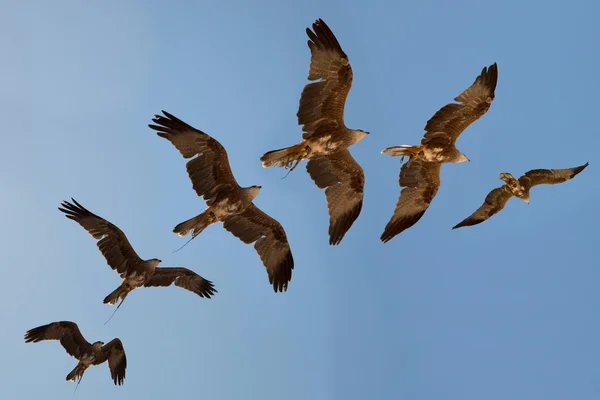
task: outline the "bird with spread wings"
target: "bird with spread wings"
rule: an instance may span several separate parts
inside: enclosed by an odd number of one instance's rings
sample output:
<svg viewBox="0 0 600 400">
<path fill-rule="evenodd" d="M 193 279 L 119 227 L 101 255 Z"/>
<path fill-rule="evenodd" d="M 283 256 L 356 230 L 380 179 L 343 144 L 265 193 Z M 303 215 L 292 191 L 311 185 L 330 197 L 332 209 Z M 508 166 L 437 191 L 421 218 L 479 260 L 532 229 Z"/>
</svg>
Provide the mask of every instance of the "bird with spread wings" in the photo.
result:
<svg viewBox="0 0 600 400">
<path fill-rule="evenodd" d="M 307 171 L 317 186 L 325 191 L 330 219 L 329 228 L 329 244 L 338 245 L 361 212 L 364 187 L 364 171 L 350 154 L 348 147 L 362 140 L 369 132 L 346 128 L 344 121 L 344 107 L 352 82 L 353 74 L 348 58 L 333 33 L 323 20 L 319 19 L 312 25 L 313 31 L 306 29 L 311 57 L 308 79 L 315 82 L 307 84 L 302 91 L 297 116 L 303 131 L 301 142 L 293 146 L 265 153 L 260 159 L 264 168 L 275 165 L 292 170 L 304 159 L 308 159 Z"/>
<path fill-rule="evenodd" d="M 530 191 L 533 186 L 544 184 L 558 184 L 571 179 L 585 169 L 589 163 L 576 167 L 567 169 L 538 169 L 529 171 L 516 180 L 510 173 L 499 173 L 500 179 L 506 183 L 498 188 L 492 190 L 487 196 L 483 204 L 470 216 L 452 228 L 454 229 L 466 226 L 476 225 L 483 222 L 503 209 L 510 198 L 514 196 L 529 204 L 530 199 Z"/>
<path fill-rule="evenodd" d="M 157 125 L 149 125 L 159 136 L 169 140 L 186 159 L 193 158 L 186 164 L 189 177 L 198 196 L 203 197 L 208 207 L 199 215 L 177 225 L 173 232 L 183 237 L 191 232 L 193 239 L 212 223 L 222 222 L 225 229 L 247 244 L 256 242 L 254 247 L 265 267 L 271 284 L 275 292 L 287 291 L 288 284 L 292 277 L 294 262 L 286 234 L 281 224 L 254 205 L 253 201 L 261 188 L 260 186 L 240 187 L 232 173 L 226 150 L 217 140 L 163 110 L 164 116 L 157 115 L 152 119 Z"/>
<path fill-rule="evenodd" d="M 97 245 L 110 267 L 118 273 L 123 281 L 121 285 L 104 299 L 104 304 L 114 304 L 121 300 L 120 306 L 130 291 L 140 287 L 161 286 L 165 287 L 174 284 L 189 291 L 193 292 L 202 297 L 210 298 L 216 292 L 211 281 L 205 279 L 189 269 L 181 267 L 171 268 L 157 267 L 162 260 L 156 259 L 142 260 L 137 254 L 122 231 L 115 225 L 91 212 L 72 199 L 73 203 L 64 201 L 58 209 L 65 213 L 67 218 L 71 219 L 78 223 L 98 241 Z"/>
<path fill-rule="evenodd" d="M 438 191 L 440 184 L 440 170 L 443 163 L 457 163 L 468 161 L 467 157 L 455 147 L 456 140 L 465 129 L 487 112 L 495 96 L 495 90 L 497 82 L 497 63 L 484 68 L 473 84 L 454 99 L 457 103 L 449 103 L 436 112 L 432 118 L 426 123 L 424 136 L 419 146 L 395 146 L 384 149 L 381 153 L 393 156 L 408 156 L 410 160 L 401 167 L 400 173 L 399 184 L 402 189 L 392 217 L 386 226 L 380 239 L 385 243 L 400 233 L 416 224 L 426 211 Z"/>
<path fill-rule="evenodd" d="M 90 366 L 95 365 L 99 365 L 107 361 L 110 372 L 115 385 L 123 385 L 127 365 L 127 361 L 123 345 L 120 339 L 116 338 L 105 344 L 104 342 L 98 341 L 91 344 L 82 335 L 78 327 L 74 322 L 66 321 L 60 321 L 37 327 L 26 332 L 25 337 L 26 343 L 33 342 L 35 343 L 44 340 L 58 340 L 68 353 L 79 361 L 77 365 L 66 377 L 66 381 L 76 381 L 80 382 L 86 369 Z"/>
</svg>

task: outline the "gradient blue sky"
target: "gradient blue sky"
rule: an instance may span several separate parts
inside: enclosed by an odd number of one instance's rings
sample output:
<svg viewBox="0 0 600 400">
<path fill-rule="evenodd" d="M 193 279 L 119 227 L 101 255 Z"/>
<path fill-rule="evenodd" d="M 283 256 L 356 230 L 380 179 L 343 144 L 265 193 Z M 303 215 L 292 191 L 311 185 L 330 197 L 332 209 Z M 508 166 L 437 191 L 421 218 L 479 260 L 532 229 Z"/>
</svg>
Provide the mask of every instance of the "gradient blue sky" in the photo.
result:
<svg viewBox="0 0 600 400">
<path fill-rule="evenodd" d="M 600 399 L 600 351 L 598 233 L 598 177 L 599 3 L 595 1 L 421 1 L 417 2 L 347 1 L 172 2 L 136 1 L 81 2 L 74 1 L 4 1 L 0 17 L 2 138 L 0 163 L 3 283 L 0 340 L 2 347 L 0 399 L 66 398 L 75 387 L 63 380 L 76 363 L 57 343 L 24 344 L 25 330 L 57 320 L 75 320 L 89 341 L 121 338 L 129 358 L 125 386 L 113 386 L 106 365 L 88 370 L 76 395 L 83 399 L 184 398 L 223 399 L 545 399 Z M 320 16 L 330 25 L 353 64 L 354 82 L 346 107 L 346 125 L 371 131 L 371 135 L 350 150 L 366 171 L 364 211 L 338 247 L 328 246 L 325 198 L 301 167 L 283 181 L 283 169 L 263 169 L 258 159 L 265 151 L 295 143 L 301 137 L 295 114 L 310 62 L 304 29 Z M 245 245 L 219 226 L 213 226 L 177 254 L 171 253 L 185 242 L 171 232 L 173 226 L 205 208 L 192 189 L 180 153 L 146 126 L 162 108 L 218 139 L 228 151 L 233 171 L 240 184 L 264 186 L 255 203 L 283 224 L 291 243 L 296 265 L 288 293 L 275 295 L 253 246 Z M 378 239 L 397 202 L 399 161 L 378 154 L 386 146 L 419 142 L 427 118 L 472 83 L 483 67 L 495 62 L 500 66 L 496 98 L 489 112 L 462 135 L 457 145 L 473 162 L 443 166 L 441 189 L 421 222 L 384 246 Z M 120 282 L 98 251 L 93 238 L 57 210 L 60 201 L 71 197 L 122 228 L 142 258 L 162 258 L 164 266 L 187 266 L 214 282 L 220 294 L 208 301 L 178 288 L 142 289 L 131 295 L 108 326 L 102 325 L 114 309 L 101 302 Z M 567 184 L 534 188 L 529 206 L 513 198 L 502 213 L 479 226 L 452 231 L 451 227 L 476 209 L 504 171 L 519 175 L 530 169 L 574 167 L 589 161 L 590 167 Z"/>
</svg>

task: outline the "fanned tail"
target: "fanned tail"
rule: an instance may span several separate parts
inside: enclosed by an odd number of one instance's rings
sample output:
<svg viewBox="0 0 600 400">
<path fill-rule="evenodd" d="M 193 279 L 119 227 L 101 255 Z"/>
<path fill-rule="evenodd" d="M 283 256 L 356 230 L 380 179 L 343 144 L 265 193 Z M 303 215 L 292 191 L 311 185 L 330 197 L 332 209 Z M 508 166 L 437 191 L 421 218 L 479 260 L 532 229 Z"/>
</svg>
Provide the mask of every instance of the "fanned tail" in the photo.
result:
<svg viewBox="0 0 600 400">
<path fill-rule="evenodd" d="M 210 208 L 203 212 L 199 215 L 179 224 L 174 228 L 173 232 L 181 236 L 186 236 L 191 230 L 192 234 L 192 238 L 199 234 L 207 227 L 215 221 L 215 217 Z"/>
<path fill-rule="evenodd" d="M 299 162 L 308 156 L 310 152 L 310 147 L 302 142 L 300 143 L 286 148 L 270 151 L 264 154 L 260 159 L 264 168 L 267 168 L 274 165 L 281 167 L 294 169 Z"/>
<path fill-rule="evenodd" d="M 107 296 L 105 298 L 103 301 L 104 304 L 108 304 L 112 305 L 116 304 L 119 300 L 119 299 L 124 300 L 127 295 L 129 291 L 124 285 L 121 285 L 111 293 Z"/>
<path fill-rule="evenodd" d="M 386 148 L 381 151 L 381 154 L 388 154 L 393 157 L 396 156 L 409 156 L 407 157 L 415 156 L 419 154 L 420 150 L 419 146 L 402 145 L 398 146 L 394 146 Z"/>
<path fill-rule="evenodd" d="M 68 381 L 72 381 L 74 382 L 78 380 L 80 381 L 81 380 L 86 369 L 86 367 L 85 367 L 80 364 L 79 364 L 67 375 L 66 380 Z"/>
</svg>

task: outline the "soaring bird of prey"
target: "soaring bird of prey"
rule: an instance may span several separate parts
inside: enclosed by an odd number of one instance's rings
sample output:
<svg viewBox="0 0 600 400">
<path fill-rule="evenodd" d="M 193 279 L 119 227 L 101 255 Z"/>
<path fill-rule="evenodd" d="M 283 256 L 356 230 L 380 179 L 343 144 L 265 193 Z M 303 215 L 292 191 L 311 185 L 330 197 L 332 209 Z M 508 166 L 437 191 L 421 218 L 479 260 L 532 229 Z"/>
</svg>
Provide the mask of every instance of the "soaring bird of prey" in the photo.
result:
<svg viewBox="0 0 600 400">
<path fill-rule="evenodd" d="M 127 361 L 123 345 L 119 338 L 115 338 L 105 345 L 103 341 L 98 341 L 91 344 L 83 337 L 78 327 L 74 322 L 66 321 L 60 321 L 37 327 L 26 332 L 25 339 L 26 343 L 33 342 L 35 343 L 44 340 L 59 340 L 61 344 L 69 354 L 79 360 L 78 364 L 66 377 L 66 381 L 81 381 L 84 373 L 89 366 L 95 365 L 99 365 L 107 361 L 111 375 L 115 385 L 123 385 L 127 365 Z"/>
<path fill-rule="evenodd" d="M 187 268 L 167 268 L 157 267 L 162 261 L 155 258 L 147 260 L 143 260 L 138 256 L 125 235 L 118 227 L 106 220 L 92 213 L 72 198 L 73 204 L 66 201 L 61 204 L 63 208 L 58 207 L 68 218 L 77 222 L 98 241 L 97 245 L 110 267 L 118 273 L 123 280 L 121 285 L 104 299 L 104 304 L 114 304 L 121 300 L 120 306 L 130 291 L 140 287 L 165 286 L 175 285 L 195 293 L 201 297 L 209 298 L 217 292 L 212 283 Z"/>
<path fill-rule="evenodd" d="M 313 180 L 320 189 L 325 189 L 330 219 L 329 229 L 330 245 L 338 245 L 346 233 L 360 214 L 363 202 L 364 174 L 363 170 L 350 154 L 348 147 L 362 140 L 369 132 L 346 128 L 344 121 L 344 109 L 346 99 L 351 87 L 353 75 L 348 58 L 330 29 L 323 20 L 319 19 L 312 25 L 313 31 L 306 29 L 309 39 L 308 43 L 311 53 L 311 60 L 308 79 L 315 82 L 306 85 L 302 92 L 297 113 L 298 124 L 303 126 L 302 141 L 294 146 L 265 153 L 260 159 L 264 168 L 275 165 L 293 170 L 301 160 L 308 159 L 307 170 Z"/>
<path fill-rule="evenodd" d="M 266 269 L 271 284 L 275 292 L 287 291 L 288 284 L 292 277 L 294 262 L 286 234 L 281 224 L 254 205 L 253 201 L 261 188 L 260 186 L 240 187 L 232 173 L 226 150 L 217 140 L 164 111 L 165 116 L 155 115 L 153 121 L 159 126 L 150 124 L 149 127 L 157 131 L 159 136 L 169 140 L 186 159 L 196 156 L 187 163 L 187 171 L 196 193 L 206 201 L 208 207 L 199 215 L 177 225 L 173 232 L 183 237 L 191 232 L 193 239 L 212 223 L 222 222 L 225 229 L 247 244 L 256 242 L 254 247 Z"/>
<path fill-rule="evenodd" d="M 456 140 L 467 127 L 487 112 L 495 96 L 495 90 L 497 82 L 497 64 L 495 63 L 488 67 L 484 68 L 473 84 L 454 99 L 457 103 L 449 103 L 436 112 L 432 118 L 426 123 L 424 136 L 419 146 L 395 146 L 384 149 L 381 153 L 393 156 L 409 156 L 409 161 L 401 167 L 400 173 L 399 184 L 402 189 L 393 215 L 384 230 L 381 239 L 384 243 L 414 225 L 424 215 L 440 186 L 440 168 L 443 163 L 457 163 L 468 161 L 467 157 L 455 147 Z"/>
<path fill-rule="evenodd" d="M 500 173 L 498 177 L 506 183 L 500 187 L 492 190 L 487 196 L 483 204 L 470 216 L 452 228 L 454 229 L 466 226 L 476 225 L 486 220 L 503 209 L 510 198 L 514 196 L 529 204 L 530 199 L 530 191 L 533 186 L 544 184 L 556 184 L 564 182 L 571 179 L 585 169 L 590 163 L 585 164 L 577 167 L 566 169 L 538 169 L 529 171 L 516 180 L 510 173 Z"/>
</svg>

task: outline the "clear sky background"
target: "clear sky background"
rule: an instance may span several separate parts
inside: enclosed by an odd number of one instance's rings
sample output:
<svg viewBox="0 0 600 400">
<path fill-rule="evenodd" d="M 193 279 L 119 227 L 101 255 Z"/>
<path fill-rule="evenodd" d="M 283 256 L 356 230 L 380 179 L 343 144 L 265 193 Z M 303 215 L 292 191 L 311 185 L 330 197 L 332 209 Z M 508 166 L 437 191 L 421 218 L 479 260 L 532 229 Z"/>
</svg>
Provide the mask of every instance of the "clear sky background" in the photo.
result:
<svg viewBox="0 0 600 400">
<path fill-rule="evenodd" d="M 600 7 L 597 1 L 431 1 L 407 2 L 357 1 L 226 1 L 186 2 L 132 1 L 84 2 L 74 1 L 3 1 L 0 18 L 2 139 L 0 163 L 2 261 L 0 399 L 66 399 L 76 387 L 64 379 L 76 363 L 56 342 L 24 344 L 25 330 L 57 320 L 75 320 L 88 341 L 122 338 L 128 358 L 127 378 L 123 387 L 113 385 L 106 365 L 88 369 L 75 396 L 85 399 L 416 399 L 421 400 L 600 399 L 600 351 L 598 233 L 600 146 L 598 127 Z M 307 77 L 310 55 L 304 28 L 322 17 L 336 34 L 353 67 L 354 81 L 346 106 L 346 125 L 372 132 L 350 151 L 366 171 L 364 210 L 339 247 L 328 246 L 326 197 L 308 177 L 304 164 L 283 181 L 284 169 L 263 169 L 258 159 L 264 152 L 296 143 L 302 134 L 296 118 L 299 97 Z M 283 224 L 292 247 L 296 267 L 287 294 L 274 294 L 256 252 L 219 226 L 211 226 L 180 252 L 172 253 L 186 241 L 170 232 L 176 224 L 197 214 L 206 206 L 193 190 L 179 152 L 146 126 L 162 108 L 218 139 L 228 151 L 234 175 L 242 186 L 263 185 L 256 204 Z M 440 191 L 420 223 L 385 245 L 378 240 L 398 198 L 399 160 L 378 154 L 386 146 L 419 143 L 427 119 L 472 83 L 483 67 L 498 62 L 499 77 L 495 100 L 489 112 L 465 131 L 456 144 L 472 162 L 443 166 Z M 71 197 L 122 228 L 142 258 L 161 258 L 164 266 L 187 266 L 213 282 L 220 293 L 208 301 L 176 287 L 136 289 L 109 324 L 103 325 L 114 309 L 101 301 L 121 282 L 102 257 L 92 237 L 56 209 L 61 201 Z M 530 206 L 513 198 L 502 212 L 481 225 L 451 231 L 451 227 L 473 212 L 491 189 L 500 186 L 499 172 L 523 173 L 534 168 L 571 168 L 589 161 L 590 167 L 568 183 L 533 188 Z"/>
</svg>

